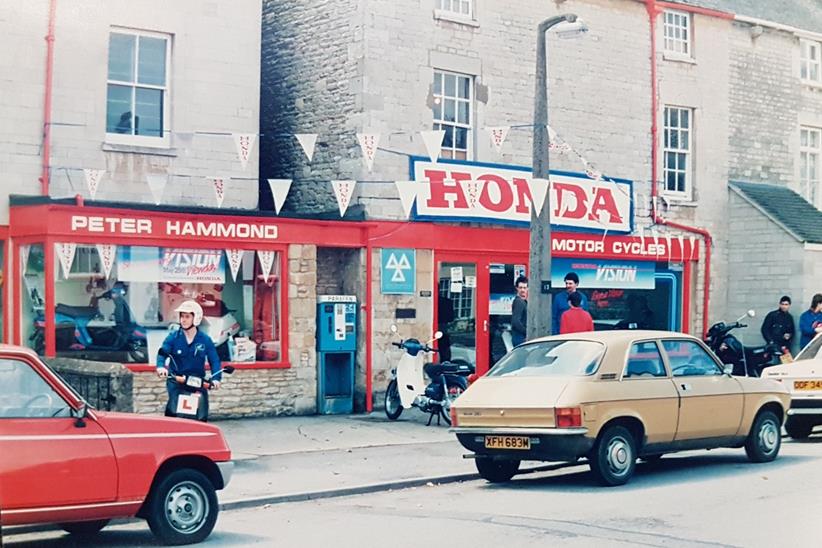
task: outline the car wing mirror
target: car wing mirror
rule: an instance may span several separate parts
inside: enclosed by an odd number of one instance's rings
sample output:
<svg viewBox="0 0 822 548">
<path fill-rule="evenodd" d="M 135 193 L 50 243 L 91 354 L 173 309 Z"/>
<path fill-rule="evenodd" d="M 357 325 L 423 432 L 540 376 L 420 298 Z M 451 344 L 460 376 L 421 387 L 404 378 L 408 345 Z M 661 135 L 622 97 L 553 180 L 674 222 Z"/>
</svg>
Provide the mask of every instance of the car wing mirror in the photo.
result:
<svg viewBox="0 0 822 548">
<path fill-rule="evenodd" d="M 733 365 L 731 364 L 723 364 L 723 372 L 725 375 L 732 376 L 733 369 Z"/>
<path fill-rule="evenodd" d="M 80 408 L 76 410 L 72 413 L 76 419 L 74 425 L 78 428 L 83 428 L 86 426 L 85 421 L 88 415 L 88 406 L 84 401 Z"/>
</svg>

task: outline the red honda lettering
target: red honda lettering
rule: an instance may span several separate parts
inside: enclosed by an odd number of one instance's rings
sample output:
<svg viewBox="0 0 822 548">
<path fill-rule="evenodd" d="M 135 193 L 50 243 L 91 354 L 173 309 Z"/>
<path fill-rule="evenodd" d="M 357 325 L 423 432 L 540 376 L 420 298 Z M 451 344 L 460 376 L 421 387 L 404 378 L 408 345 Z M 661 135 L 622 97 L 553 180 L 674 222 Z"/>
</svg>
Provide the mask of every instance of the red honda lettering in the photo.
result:
<svg viewBox="0 0 822 548">
<path fill-rule="evenodd" d="M 482 193 L 478 202 L 485 208 L 494 212 L 504 212 L 509 210 L 513 204 L 513 193 L 509 184 L 505 179 L 496 175 L 489 174 L 478 177 L 477 179 L 485 182 Z M 495 183 L 499 191 L 499 201 L 495 203 L 492 199 L 489 190 L 490 183 Z"/>
<path fill-rule="evenodd" d="M 468 209 L 468 204 L 461 186 L 460 181 L 472 179 L 469 173 L 452 172 L 450 178 L 454 180 L 456 184 L 445 184 L 447 172 L 436 170 L 425 170 L 425 176 L 430 182 L 430 196 L 427 202 L 427 207 L 438 208 L 447 208 L 451 207 L 464 209 Z M 453 195 L 453 205 L 446 198 L 446 195 Z"/>
<path fill-rule="evenodd" d="M 527 179 L 519 178 L 514 178 L 513 183 L 516 189 L 517 200 L 515 213 L 528 213 L 530 210 L 530 204 L 533 204 L 533 200 Z"/>
<path fill-rule="evenodd" d="M 588 220 L 595 220 L 599 219 L 599 212 L 604 211 L 608 213 L 609 217 L 609 223 L 622 223 L 622 219 L 620 215 L 611 189 L 603 187 L 599 187 L 595 189 L 593 201 L 590 212 L 588 216 Z"/>
<path fill-rule="evenodd" d="M 576 201 L 574 209 L 568 208 L 562 217 L 566 219 L 581 219 L 585 217 L 586 209 L 586 193 L 584 189 L 579 186 L 567 183 L 563 183 L 554 181 L 551 186 L 556 190 L 557 198 L 557 202 L 554 213 L 558 220 L 563 209 L 564 200 L 568 200 L 572 195 Z M 570 193 L 569 195 L 564 194 L 566 191 Z"/>
</svg>

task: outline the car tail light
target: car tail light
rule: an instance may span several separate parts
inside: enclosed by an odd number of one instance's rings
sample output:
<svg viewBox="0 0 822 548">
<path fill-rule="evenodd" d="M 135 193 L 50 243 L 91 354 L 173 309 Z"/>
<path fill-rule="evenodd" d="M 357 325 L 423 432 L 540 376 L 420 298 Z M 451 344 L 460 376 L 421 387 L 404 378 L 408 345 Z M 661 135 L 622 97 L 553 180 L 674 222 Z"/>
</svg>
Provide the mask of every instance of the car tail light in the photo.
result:
<svg viewBox="0 0 822 548">
<path fill-rule="evenodd" d="M 450 411 L 451 425 L 454 427 L 458 426 L 457 412 L 455 407 L 451 407 Z"/>
<path fill-rule="evenodd" d="M 578 427 L 582 426 L 582 415 L 580 407 L 573 407 L 571 408 L 555 408 L 555 423 L 557 428 L 565 428 Z"/>
</svg>

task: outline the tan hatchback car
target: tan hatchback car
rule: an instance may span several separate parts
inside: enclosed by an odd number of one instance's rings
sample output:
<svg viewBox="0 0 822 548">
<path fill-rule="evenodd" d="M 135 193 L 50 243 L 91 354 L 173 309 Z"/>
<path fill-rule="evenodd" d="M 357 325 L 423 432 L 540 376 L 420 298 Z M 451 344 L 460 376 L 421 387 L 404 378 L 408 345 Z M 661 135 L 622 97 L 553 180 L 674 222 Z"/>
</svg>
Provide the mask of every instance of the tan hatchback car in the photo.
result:
<svg viewBox="0 0 822 548">
<path fill-rule="evenodd" d="M 472 453 L 481 476 L 491 482 L 507 482 L 517 473 L 521 460 L 574 462 L 586 456 L 594 476 L 604 485 L 623 485 L 634 473 L 637 458 L 653 460 L 665 453 L 685 450 L 743 446 L 751 462 L 767 462 L 776 458 L 781 446 L 780 429 L 791 400 L 782 384 L 762 378 L 733 377 L 701 341 L 686 334 L 656 331 L 608 331 L 546 337 L 517 346 L 452 404 L 452 430 L 462 445 Z"/>
</svg>

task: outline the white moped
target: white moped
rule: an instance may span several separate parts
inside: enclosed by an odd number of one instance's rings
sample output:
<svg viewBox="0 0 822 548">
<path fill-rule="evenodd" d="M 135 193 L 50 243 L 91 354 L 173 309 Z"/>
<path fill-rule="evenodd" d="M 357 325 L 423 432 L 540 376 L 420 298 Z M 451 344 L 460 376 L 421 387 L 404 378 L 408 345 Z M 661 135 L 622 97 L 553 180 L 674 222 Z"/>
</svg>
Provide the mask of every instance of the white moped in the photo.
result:
<svg viewBox="0 0 822 548">
<path fill-rule="evenodd" d="M 404 351 L 396 367 L 392 371 L 392 377 L 385 394 L 385 413 L 390 420 L 397 420 L 405 408 L 417 407 L 425 413 L 429 413 L 428 426 L 435 417 L 439 425 L 441 417 L 447 424 L 451 424 L 450 412 L 451 404 L 468 386 L 467 377 L 474 373 L 474 367 L 468 364 L 444 362 L 439 364 L 425 364 L 426 354 L 438 351 L 428 345 L 442 337 L 442 332 L 437 331 L 432 339 L 424 344 L 413 338 L 391 343 Z M 425 378 L 426 374 L 433 378 L 426 387 Z M 391 332 L 397 334 L 397 326 L 391 325 Z"/>
</svg>

